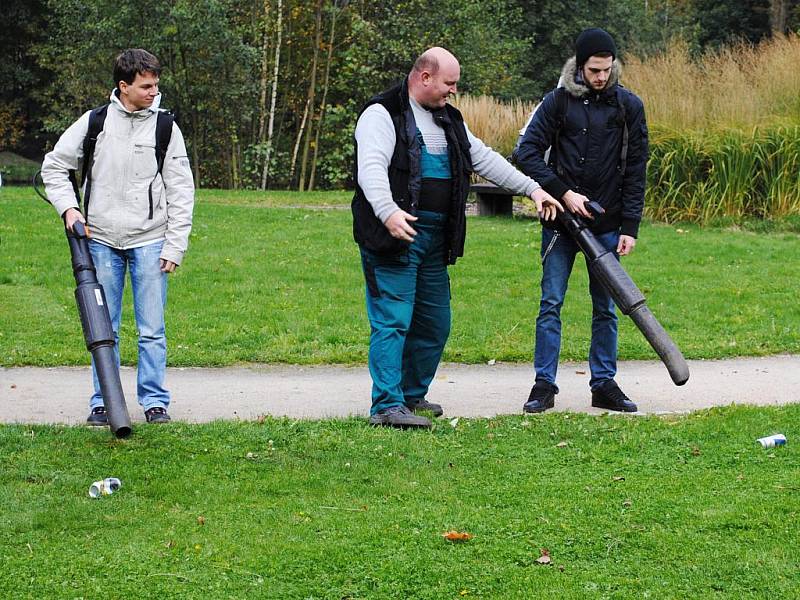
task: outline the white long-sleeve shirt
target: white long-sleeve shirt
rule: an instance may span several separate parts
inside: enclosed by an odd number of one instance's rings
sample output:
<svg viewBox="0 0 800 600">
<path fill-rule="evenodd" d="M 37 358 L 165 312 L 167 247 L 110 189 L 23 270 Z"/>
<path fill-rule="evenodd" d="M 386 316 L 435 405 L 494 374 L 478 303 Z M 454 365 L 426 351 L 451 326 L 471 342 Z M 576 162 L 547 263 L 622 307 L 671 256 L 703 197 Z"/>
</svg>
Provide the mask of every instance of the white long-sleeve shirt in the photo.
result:
<svg viewBox="0 0 800 600">
<path fill-rule="evenodd" d="M 357 155 L 358 183 L 377 217 L 383 222 L 399 209 L 391 194 L 388 172 L 396 141 L 394 126 L 389 112 L 381 104 L 373 104 L 364 111 L 358 120 L 355 132 L 358 150 Z M 540 187 L 538 183 L 520 172 L 501 155 L 472 134 L 465 123 L 471 158 L 475 172 L 499 186 L 527 196 Z M 411 107 L 416 124 L 426 144 L 432 146 L 440 145 L 443 132 L 440 126 L 436 124 L 431 113 L 409 97 Z"/>
</svg>

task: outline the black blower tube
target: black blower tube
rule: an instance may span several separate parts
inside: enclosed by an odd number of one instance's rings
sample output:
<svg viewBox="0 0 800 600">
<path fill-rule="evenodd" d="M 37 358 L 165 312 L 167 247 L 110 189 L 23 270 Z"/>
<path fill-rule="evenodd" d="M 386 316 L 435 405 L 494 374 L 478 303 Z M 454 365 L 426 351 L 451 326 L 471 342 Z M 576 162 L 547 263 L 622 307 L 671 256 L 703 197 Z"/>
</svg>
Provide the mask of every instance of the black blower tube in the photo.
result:
<svg viewBox="0 0 800 600">
<path fill-rule="evenodd" d="M 688 365 L 680 350 L 646 305 L 646 299 L 612 252 L 608 251 L 600 244 L 583 219 L 566 210 L 558 213 L 559 220 L 584 254 L 589 264 L 590 271 L 610 293 L 621 312 L 631 318 L 665 365 L 673 382 L 680 387 L 689 380 L 689 370 Z M 603 208 L 595 202 L 586 202 L 587 209 L 596 215 L 604 212 Z"/>
<path fill-rule="evenodd" d="M 73 233 L 65 229 L 71 252 L 73 273 L 77 284 L 75 295 L 87 348 L 92 354 L 108 418 L 108 423 L 111 431 L 117 438 L 127 438 L 132 431 L 130 419 L 122 388 L 114 349 L 115 345 L 115 338 L 103 288 L 98 282 L 95 269 L 89 249 L 87 234 L 83 223 L 76 221 L 73 226 Z"/>
</svg>

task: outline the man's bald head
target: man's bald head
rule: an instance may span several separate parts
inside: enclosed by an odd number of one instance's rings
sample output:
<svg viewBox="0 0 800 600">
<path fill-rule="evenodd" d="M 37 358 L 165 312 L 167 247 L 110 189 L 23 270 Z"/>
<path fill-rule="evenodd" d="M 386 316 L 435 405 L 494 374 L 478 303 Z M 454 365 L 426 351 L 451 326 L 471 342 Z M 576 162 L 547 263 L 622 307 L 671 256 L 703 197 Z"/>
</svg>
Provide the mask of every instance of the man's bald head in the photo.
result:
<svg viewBox="0 0 800 600">
<path fill-rule="evenodd" d="M 456 92 L 456 85 L 460 77 L 460 65 L 455 56 L 446 49 L 439 47 L 432 47 L 421 54 L 417 59 L 409 76 L 409 92 L 413 98 L 423 106 L 430 109 L 442 108 L 450 95 Z"/>
<path fill-rule="evenodd" d="M 436 75 L 441 65 L 458 66 L 459 64 L 455 56 L 447 50 L 441 47 L 432 47 L 421 54 L 414 63 L 413 72 L 420 73 L 427 71 L 432 75 Z"/>
</svg>

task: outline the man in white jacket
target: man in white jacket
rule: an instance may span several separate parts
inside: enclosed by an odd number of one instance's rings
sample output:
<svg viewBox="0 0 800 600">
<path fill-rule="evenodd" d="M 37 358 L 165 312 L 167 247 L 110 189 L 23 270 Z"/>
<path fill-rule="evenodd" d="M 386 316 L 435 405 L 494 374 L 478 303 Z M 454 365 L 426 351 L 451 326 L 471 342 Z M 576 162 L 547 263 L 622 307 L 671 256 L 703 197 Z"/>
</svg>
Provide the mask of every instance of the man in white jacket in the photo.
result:
<svg viewBox="0 0 800 600">
<path fill-rule="evenodd" d="M 194 184 L 182 133 L 174 121 L 161 168 L 157 156 L 156 128 L 160 97 L 158 87 L 161 65 L 155 56 L 142 49 L 127 49 L 117 57 L 113 71 L 115 84 L 101 131 L 97 137 L 93 156 L 84 158 L 84 139 L 87 135 L 91 111 L 84 114 L 66 130 L 43 163 L 42 174 L 48 197 L 70 231 L 77 220 L 86 223 L 90 231 L 90 249 L 99 281 L 104 289 L 117 344 L 115 348 L 119 362 L 118 336 L 126 271 L 130 270 L 138 339 L 137 397 L 149 423 L 163 423 L 170 420 L 167 410 L 171 398 L 164 386 L 166 367 L 166 341 L 164 315 L 168 275 L 180 265 L 188 245 L 194 202 Z M 88 424 L 102 426 L 108 422 L 97 376 L 93 366 L 94 392 L 91 398 Z M 86 178 L 90 183 L 83 182 L 84 214 L 69 176 L 83 164 L 85 158 L 89 161 Z"/>
</svg>

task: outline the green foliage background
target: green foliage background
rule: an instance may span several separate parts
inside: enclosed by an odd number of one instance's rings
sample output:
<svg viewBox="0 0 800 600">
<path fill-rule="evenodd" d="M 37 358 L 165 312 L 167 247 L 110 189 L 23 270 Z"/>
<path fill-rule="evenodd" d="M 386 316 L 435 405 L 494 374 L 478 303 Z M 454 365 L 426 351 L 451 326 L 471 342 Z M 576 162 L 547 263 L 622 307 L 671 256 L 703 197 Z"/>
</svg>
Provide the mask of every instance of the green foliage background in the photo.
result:
<svg viewBox="0 0 800 600">
<path fill-rule="evenodd" d="M 244 3 L 233 0 L 113 0 L 6 0 L 0 40 L 0 147 L 39 161 L 61 131 L 84 111 L 105 102 L 112 87 L 111 68 L 114 56 L 125 47 L 146 47 L 160 57 L 165 69 L 162 77 L 163 105 L 176 111 L 188 142 L 199 187 L 260 187 L 269 144 L 269 174 L 266 187 L 339 188 L 349 185 L 353 126 L 359 106 L 371 95 L 403 77 L 419 52 L 431 45 L 448 46 L 462 61 L 461 91 L 504 98 L 536 99 L 555 84 L 563 61 L 571 54 L 574 35 L 586 26 L 603 26 L 614 34 L 622 51 L 645 55 L 660 51 L 674 37 L 683 38 L 696 52 L 740 38 L 755 42 L 776 31 L 796 30 L 800 20 L 800 0 L 751 0 L 747 2 L 692 0 L 580 0 L 558 3 L 535 0 L 398 0 L 263 0 Z M 269 111 L 276 46 L 281 46 L 271 146 L 264 132 Z M 312 65 L 316 65 L 315 85 L 309 90 Z"/>
</svg>

